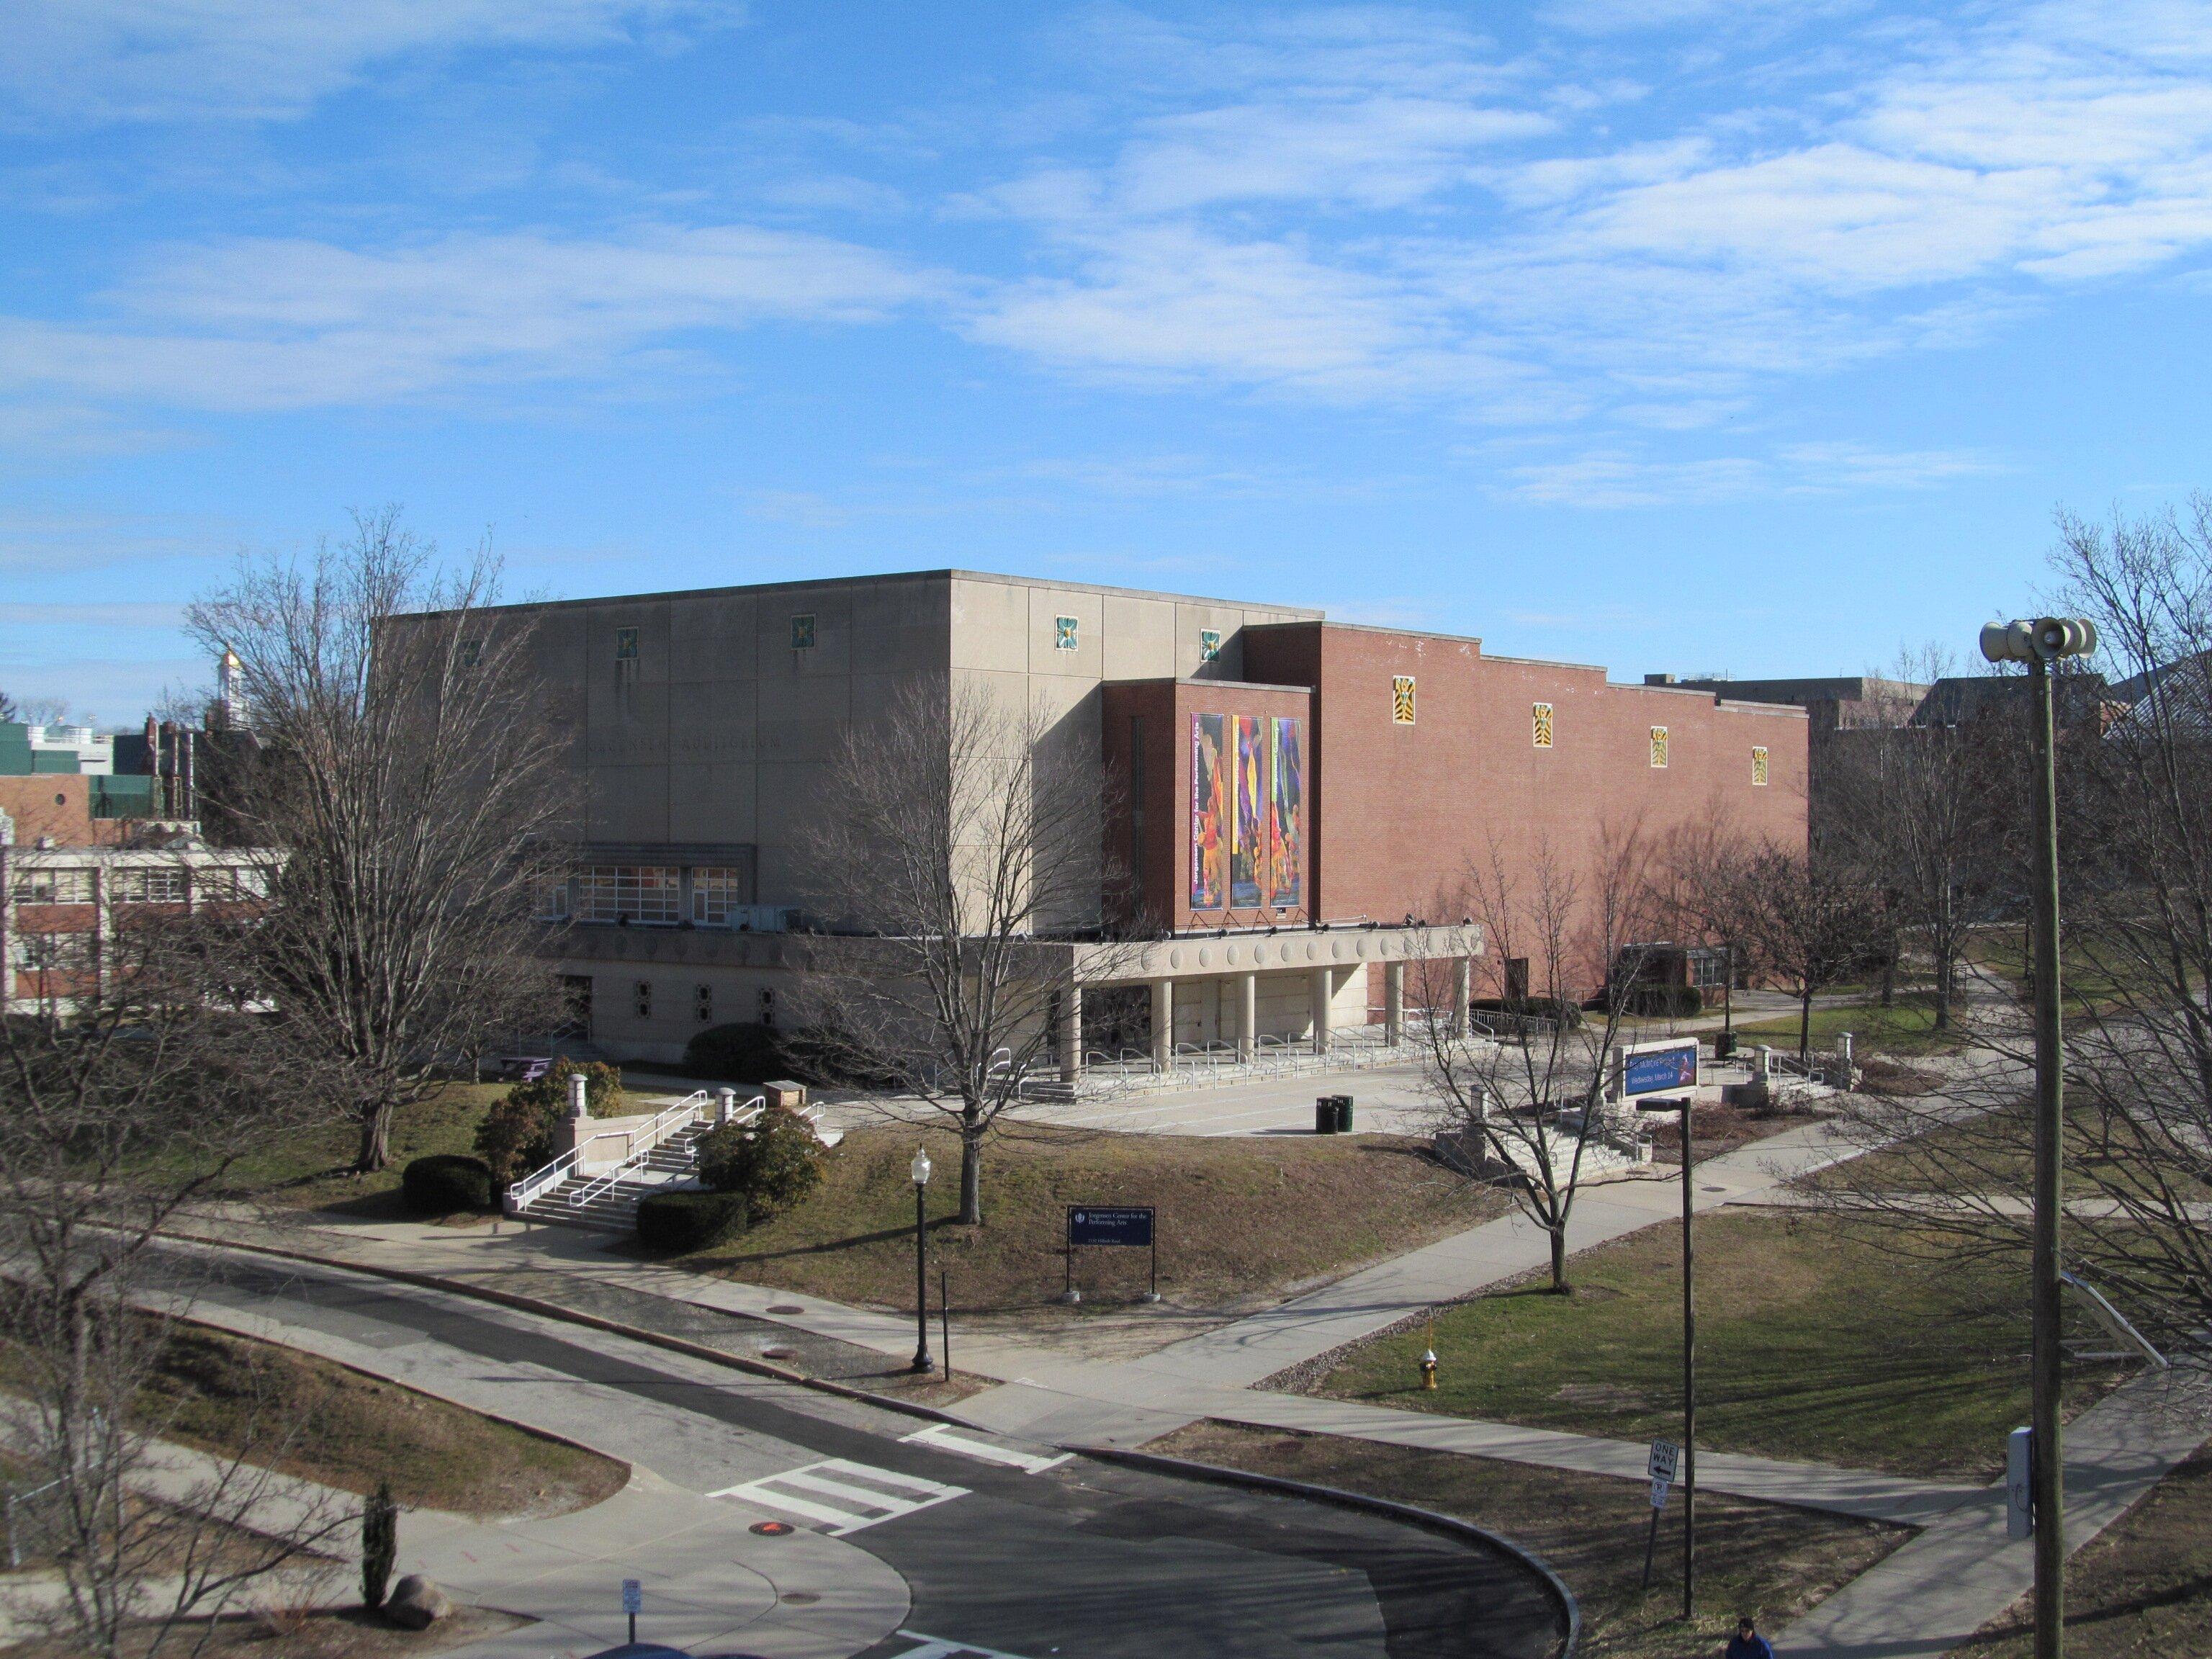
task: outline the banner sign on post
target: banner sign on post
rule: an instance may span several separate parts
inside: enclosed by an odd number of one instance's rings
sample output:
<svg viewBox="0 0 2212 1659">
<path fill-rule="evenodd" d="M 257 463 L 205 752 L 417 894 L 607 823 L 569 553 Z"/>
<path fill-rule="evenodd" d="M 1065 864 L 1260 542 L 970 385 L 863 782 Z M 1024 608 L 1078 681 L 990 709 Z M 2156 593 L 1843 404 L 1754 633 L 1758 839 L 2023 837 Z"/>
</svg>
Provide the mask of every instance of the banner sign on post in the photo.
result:
<svg viewBox="0 0 2212 1659">
<path fill-rule="evenodd" d="M 1664 1043 L 1631 1046 L 1623 1052 L 1622 1094 L 1626 1098 L 1695 1087 L 1698 1081 L 1698 1045 L 1694 1037 Z"/>
<path fill-rule="evenodd" d="M 1154 1209 L 1151 1207 L 1104 1207 L 1085 1206 L 1067 1209 L 1067 1243 L 1071 1246 L 1122 1246 L 1148 1249 L 1153 1242 Z"/>
</svg>

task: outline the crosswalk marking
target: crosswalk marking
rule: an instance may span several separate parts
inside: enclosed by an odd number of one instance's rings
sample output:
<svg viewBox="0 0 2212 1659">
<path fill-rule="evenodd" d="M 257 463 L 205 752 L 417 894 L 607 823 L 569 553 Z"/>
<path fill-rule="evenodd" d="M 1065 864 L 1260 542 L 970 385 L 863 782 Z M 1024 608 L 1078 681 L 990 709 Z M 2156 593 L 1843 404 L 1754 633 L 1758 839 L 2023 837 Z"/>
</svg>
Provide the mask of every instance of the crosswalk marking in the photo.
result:
<svg viewBox="0 0 2212 1659">
<path fill-rule="evenodd" d="M 969 1490 L 846 1460 L 830 1459 L 723 1489 L 709 1495 L 733 1499 L 819 1524 L 829 1535 L 840 1536 L 965 1495 Z"/>
<path fill-rule="evenodd" d="M 1020 1659 L 1016 1656 L 971 1644 L 925 1635 L 917 1632 L 902 1629 L 896 1633 L 921 1644 L 900 1653 L 896 1659 Z"/>
<path fill-rule="evenodd" d="M 1020 1469 L 1028 1474 L 1036 1474 L 1069 1461 L 1073 1454 L 1040 1456 L 963 1435 L 949 1424 L 935 1424 L 902 1437 L 905 1442 L 927 1444 L 938 1449 Z"/>
</svg>

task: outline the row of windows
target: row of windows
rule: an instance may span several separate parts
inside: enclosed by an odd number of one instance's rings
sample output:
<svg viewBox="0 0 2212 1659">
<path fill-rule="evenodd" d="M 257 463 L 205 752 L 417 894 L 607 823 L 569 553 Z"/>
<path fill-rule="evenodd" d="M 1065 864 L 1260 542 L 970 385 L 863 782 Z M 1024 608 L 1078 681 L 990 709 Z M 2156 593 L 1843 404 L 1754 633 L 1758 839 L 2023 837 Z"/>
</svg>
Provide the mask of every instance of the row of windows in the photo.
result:
<svg viewBox="0 0 2212 1659">
<path fill-rule="evenodd" d="M 674 926 L 685 918 L 682 866 L 589 866 L 575 873 L 573 911 L 568 879 L 550 883 L 537 908 L 540 919 L 609 925 Z M 702 866 L 690 868 L 689 919 L 699 926 L 731 927 L 746 902 L 747 872 L 733 867 Z"/>
<path fill-rule="evenodd" d="M 229 866 L 189 871 L 177 866 L 112 869 L 105 874 L 106 896 L 112 903 L 183 903 L 195 890 L 201 898 L 218 900 L 259 898 L 267 896 L 267 872 L 258 868 Z M 94 902 L 94 871 L 86 867 L 20 870 L 12 884 L 12 896 L 17 904 L 83 904 Z"/>
<path fill-rule="evenodd" d="M 1392 706 L 1394 724 L 1411 726 L 1416 723 L 1417 681 L 1414 676 L 1402 675 L 1393 678 Z M 1537 701 L 1531 705 L 1531 730 L 1533 747 L 1547 750 L 1554 747 L 1555 721 L 1553 704 Z M 1665 769 L 1669 765 L 1669 728 L 1656 725 L 1649 727 L 1649 764 L 1652 769 Z M 1751 750 L 1751 782 L 1763 787 L 1769 781 L 1769 750 L 1765 746 L 1753 745 Z"/>
<path fill-rule="evenodd" d="M 692 1010 L 695 1022 L 701 1024 L 713 1024 L 716 1019 L 714 987 L 705 982 L 693 985 Z M 634 1014 L 640 1019 L 652 1019 L 654 1009 L 654 984 L 652 981 L 641 980 L 633 982 L 631 1005 Z M 757 1023 L 773 1029 L 775 1014 L 774 991 L 763 988 L 757 994 Z"/>
</svg>

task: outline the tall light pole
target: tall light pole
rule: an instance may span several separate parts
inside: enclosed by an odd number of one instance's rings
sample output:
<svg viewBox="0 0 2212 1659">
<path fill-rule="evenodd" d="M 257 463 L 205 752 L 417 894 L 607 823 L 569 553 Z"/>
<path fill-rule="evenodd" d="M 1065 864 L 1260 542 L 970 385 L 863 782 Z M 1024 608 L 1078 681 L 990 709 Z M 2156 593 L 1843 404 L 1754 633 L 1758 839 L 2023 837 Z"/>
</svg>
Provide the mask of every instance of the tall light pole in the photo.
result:
<svg viewBox="0 0 2212 1659">
<path fill-rule="evenodd" d="M 908 1170 L 915 1194 L 915 1261 L 917 1346 L 910 1368 L 916 1376 L 929 1373 L 935 1368 L 929 1347 L 927 1292 L 926 1219 L 925 1194 L 933 1168 L 925 1147 L 918 1148 Z"/>
<path fill-rule="evenodd" d="M 2087 620 L 2046 617 L 1984 626 L 1979 637 L 1982 653 L 1990 662 L 2021 661 L 2027 666 L 2032 691 L 2034 876 L 2032 890 L 2035 1066 L 2037 1080 L 2033 1186 L 2032 1331 L 2032 1401 L 2034 1648 L 2035 1659 L 2062 1659 L 2064 1592 L 2063 1475 L 2060 1412 L 2062 1376 L 2059 1230 L 2062 1200 L 2063 1071 L 2053 671 L 2058 660 L 2094 651 L 2096 630 Z"/>
</svg>

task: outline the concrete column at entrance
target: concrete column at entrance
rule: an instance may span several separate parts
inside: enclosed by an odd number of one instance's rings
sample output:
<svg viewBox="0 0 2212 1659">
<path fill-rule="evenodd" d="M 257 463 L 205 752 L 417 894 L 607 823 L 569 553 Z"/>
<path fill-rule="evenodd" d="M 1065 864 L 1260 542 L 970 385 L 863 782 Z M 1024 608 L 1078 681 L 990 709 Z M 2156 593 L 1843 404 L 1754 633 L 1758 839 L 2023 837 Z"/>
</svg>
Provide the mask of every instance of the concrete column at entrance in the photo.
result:
<svg viewBox="0 0 2212 1659">
<path fill-rule="evenodd" d="M 1156 1066 L 1164 1068 L 1172 1064 L 1174 1054 L 1174 981 L 1163 978 L 1152 981 L 1152 1053 Z"/>
<path fill-rule="evenodd" d="M 1472 983 L 1472 958 L 1461 957 L 1454 961 L 1454 996 L 1451 1022 L 1451 1036 L 1462 1038 L 1468 1034 Z"/>
<path fill-rule="evenodd" d="M 1325 1054 L 1329 1051 L 1333 994 L 1333 976 L 1331 969 L 1324 967 L 1314 970 L 1311 975 L 1312 999 L 1313 1051 L 1317 1054 Z"/>
<path fill-rule="evenodd" d="M 1256 1043 L 1256 974 L 1248 972 L 1238 976 L 1237 991 L 1237 1052 L 1240 1061 L 1249 1061 L 1254 1057 Z"/>
<path fill-rule="evenodd" d="M 1395 1046 L 1400 1042 L 1403 1035 L 1405 965 L 1401 961 L 1385 963 L 1384 985 L 1384 1019 L 1386 1044 Z"/>
<path fill-rule="evenodd" d="M 1082 992 L 1079 987 L 1070 985 L 1061 991 L 1060 1028 L 1058 1033 L 1060 1077 L 1062 1083 L 1073 1084 L 1080 1079 L 1082 1067 Z"/>
</svg>

